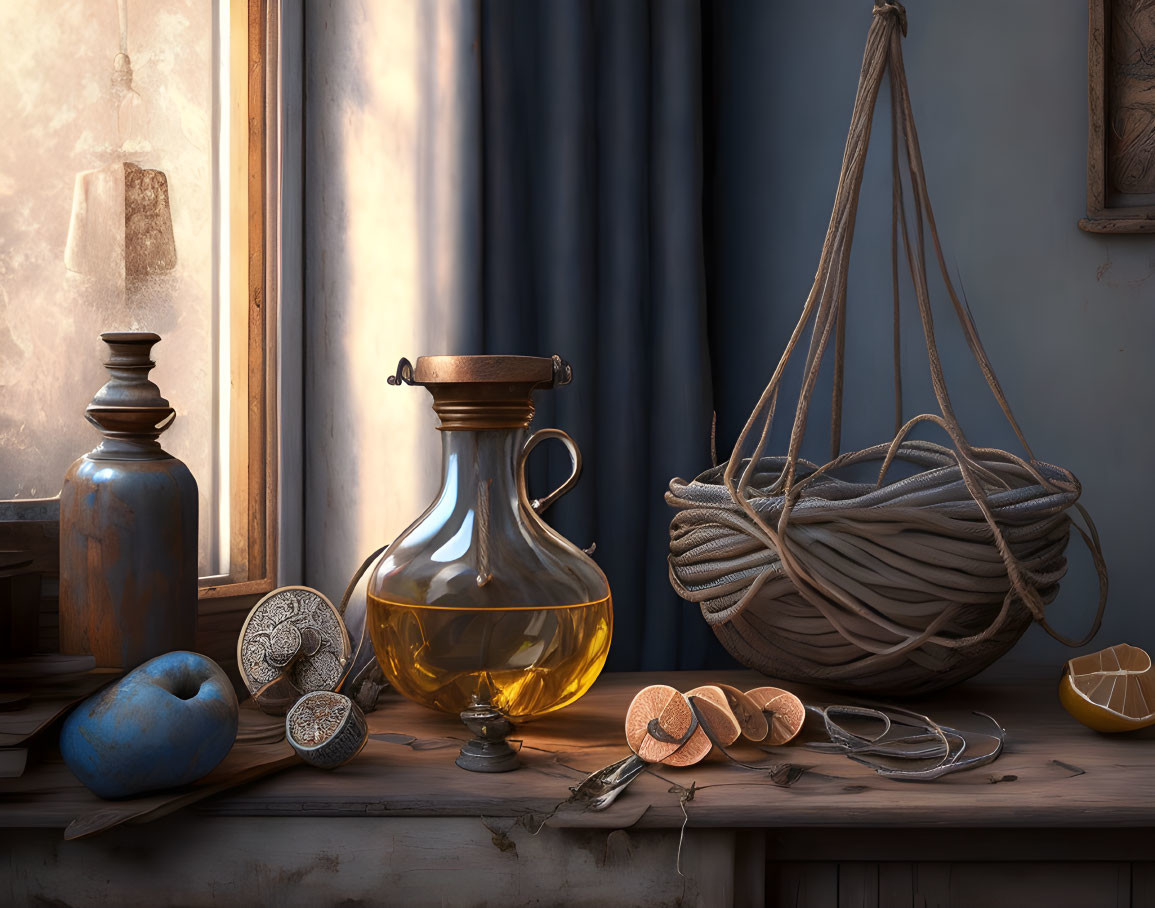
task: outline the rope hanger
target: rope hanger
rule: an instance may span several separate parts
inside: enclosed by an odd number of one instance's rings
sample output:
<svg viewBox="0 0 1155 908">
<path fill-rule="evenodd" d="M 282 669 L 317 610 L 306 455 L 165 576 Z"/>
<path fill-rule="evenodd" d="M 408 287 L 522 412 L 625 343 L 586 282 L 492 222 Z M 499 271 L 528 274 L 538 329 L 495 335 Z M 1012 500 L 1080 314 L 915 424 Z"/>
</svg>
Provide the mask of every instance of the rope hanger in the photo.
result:
<svg viewBox="0 0 1155 908">
<path fill-rule="evenodd" d="M 1077 501 L 1081 488 L 1072 473 L 1036 460 L 995 375 L 968 308 L 950 281 L 929 197 L 901 49 L 907 26 L 905 8 L 892 0 L 875 0 L 841 172 L 814 282 L 776 369 L 740 433 L 729 461 L 690 484 L 675 479 L 667 499 L 682 511 L 671 526 L 671 580 L 682 597 L 701 602 L 708 621 L 750 641 L 734 642 L 746 664 L 779 674 L 784 663 L 802 678 L 850 684 L 857 678 L 882 679 L 897 666 L 911 661 L 922 671 L 942 671 L 967 648 L 985 653 L 1016 639 L 1031 617 L 1068 646 L 1085 644 L 1099 628 L 1106 599 L 1106 572 L 1095 527 Z M 892 144 L 891 256 L 895 419 L 893 439 L 859 451 L 841 452 L 847 288 L 852 241 L 876 102 L 884 76 L 889 76 Z M 970 444 L 952 405 L 939 352 L 927 275 L 928 258 L 936 266 L 972 356 L 1027 457 Z M 1100 579 L 1100 598 L 1089 633 L 1076 640 L 1054 630 L 1044 613 L 1066 568 L 1063 551 L 1071 524 L 1088 545 Z M 904 260 L 912 282 L 938 411 L 903 420 L 900 348 L 900 260 Z M 818 374 L 829 353 L 833 364 L 831 460 L 823 465 L 808 464 L 800 455 Z M 785 457 L 765 456 L 785 370 L 809 331 L 802 378 Z M 835 477 L 840 468 L 873 462 L 879 465 L 876 483 L 856 484 Z M 913 440 L 910 432 L 925 422 L 946 433 L 950 446 Z M 889 481 L 890 468 L 899 460 L 921 468 L 916 476 Z M 776 633 L 773 661 L 760 653 Z M 1087 529 L 1072 524 L 1068 510 L 1082 514 Z M 741 615 L 747 604 L 761 600 L 757 614 Z"/>
</svg>

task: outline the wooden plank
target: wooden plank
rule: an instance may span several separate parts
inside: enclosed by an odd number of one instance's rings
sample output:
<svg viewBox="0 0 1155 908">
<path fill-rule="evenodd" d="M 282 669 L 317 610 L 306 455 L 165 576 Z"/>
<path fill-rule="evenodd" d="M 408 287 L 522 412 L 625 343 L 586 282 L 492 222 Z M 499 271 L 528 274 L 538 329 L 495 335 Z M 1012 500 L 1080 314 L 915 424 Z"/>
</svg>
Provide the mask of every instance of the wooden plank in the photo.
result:
<svg viewBox="0 0 1155 908">
<path fill-rule="evenodd" d="M 278 456 L 277 428 L 276 283 L 269 275 L 270 213 L 270 143 L 270 116 L 279 80 L 275 5 L 263 0 L 230 0 L 230 30 L 238 38 L 230 61 L 231 79 L 240 88 L 231 99 L 230 115 L 232 144 L 229 150 L 231 197 L 228 201 L 232 244 L 229 254 L 231 307 L 228 329 L 233 350 L 244 352 L 229 364 L 230 387 L 221 391 L 230 394 L 228 477 L 230 538 L 222 541 L 230 551 L 229 573 L 223 582 L 204 583 L 199 591 L 200 600 L 228 600 L 226 611 L 274 588 L 277 563 L 276 525 Z"/>
<path fill-rule="evenodd" d="M 43 500 L 43 509 L 32 509 L 31 514 L 37 516 L 25 516 L 24 512 L 14 513 L 10 519 L 0 519 L 0 549 L 27 551 L 32 558 L 30 569 L 44 573 L 56 575 L 59 565 L 59 527 L 58 504 L 56 499 Z M 41 510 L 50 516 L 39 518 Z"/>
<path fill-rule="evenodd" d="M 766 835 L 764 831 L 746 829 L 735 832 L 734 865 L 734 908 L 762 908 L 766 903 Z"/>
<path fill-rule="evenodd" d="M 767 904 L 791 908 L 830 908 L 838 903 L 838 867 L 837 863 L 815 862 L 785 863 L 773 862 L 767 866 L 766 879 Z"/>
<path fill-rule="evenodd" d="M 219 543 L 229 551 L 228 586 L 251 578 L 248 561 L 249 549 L 246 540 L 249 510 L 250 405 L 258 405 L 260 388 L 251 388 L 249 384 L 248 352 L 250 343 L 249 316 L 251 293 L 249 256 L 251 220 L 249 169 L 249 121 L 251 94 L 248 38 L 251 15 L 249 0 L 228 0 L 230 41 L 229 50 L 229 145 L 227 159 L 229 182 L 228 212 L 230 230 L 228 255 L 229 291 L 227 326 L 230 349 L 228 361 L 229 386 L 220 390 L 228 395 L 228 462 L 221 471 L 228 476 L 229 535 Z"/>
<path fill-rule="evenodd" d="M 1138 234 L 1155 233 L 1155 218 L 1142 219 L 1138 216 L 1134 217 L 1121 215 L 1117 217 L 1090 217 L 1079 219 L 1078 226 L 1084 231 L 1094 233 L 1133 233 Z"/>
<path fill-rule="evenodd" d="M 248 42 L 247 77 L 248 86 L 247 137 L 248 248 L 246 257 L 247 281 L 246 307 L 247 315 L 247 375 L 244 413 L 248 421 L 248 451 L 243 463 L 248 472 L 247 523 L 242 524 L 243 544 L 247 547 L 246 560 L 249 579 L 271 577 L 268 533 L 270 521 L 269 502 L 275 500 L 275 460 L 269 456 L 271 447 L 269 433 L 273 404 L 269 391 L 271 369 L 268 362 L 270 326 L 269 296 L 266 292 L 266 212 L 267 127 L 266 92 L 270 74 L 268 70 L 268 12 L 266 0 L 248 0 Z"/>
<path fill-rule="evenodd" d="M 918 863 L 913 865 L 912 884 L 912 896 L 914 904 L 923 908 L 950 908 L 952 901 L 952 872 L 955 865 L 944 863 Z M 985 893 L 981 903 L 984 908 L 994 908 L 991 904 L 998 895 L 993 893 Z M 965 868 L 961 875 L 965 876 L 976 872 L 976 865 L 960 865 Z"/>
<path fill-rule="evenodd" d="M 71 697 L 38 699 L 27 707 L 16 712 L 0 714 L 0 747 L 6 748 L 22 746 L 49 727 L 75 704 L 86 698 L 83 694 Z"/>
<path fill-rule="evenodd" d="M 953 776 L 928 785 L 884 780 L 846 758 L 789 746 L 776 751 L 780 759 L 811 768 L 789 788 L 774 787 L 758 774 L 718 759 L 684 770 L 661 768 L 661 780 L 643 777 L 604 814 L 563 817 L 558 822 L 614 824 L 618 811 L 633 813 L 642 798 L 647 806 L 640 823 L 656 826 L 679 826 L 684 816 L 669 783 L 698 786 L 698 794 L 687 807 L 693 825 L 792 827 L 835 825 L 845 827 L 913 826 L 920 828 L 984 827 L 1115 826 L 1155 827 L 1155 780 L 1149 772 L 1150 742 L 1097 735 L 1072 720 L 1058 704 L 1051 678 L 1031 683 L 973 683 L 920 706 L 942 720 L 962 725 L 978 722 L 971 710 L 989 711 L 1003 722 L 1010 735 L 1006 754 L 990 767 Z M 524 771 L 480 780 L 455 769 L 453 742 L 463 735 L 457 721 L 392 698 L 370 718 L 371 731 L 443 740 L 444 750 L 420 751 L 376 740 L 345 775 L 311 777 L 290 788 L 288 778 L 257 787 L 215 806 L 231 813 L 374 812 L 444 815 L 472 811 L 484 812 L 551 811 L 576 778 L 620 758 L 626 752 L 621 722 L 631 695 L 642 685 L 663 679 L 685 688 L 721 676 L 690 672 L 684 675 L 605 676 L 577 705 L 525 727 Z M 727 678 L 741 687 L 761 681 L 758 675 L 737 673 Z M 756 760 L 760 753 L 738 747 L 737 753 Z M 991 777 L 1015 779 L 992 785 Z"/>
<path fill-rule="evenodd" d="M 278 148 L 269 177 L 270 223 L 279 225 L 279 242 L 268 243 L 269 273 L 275 285 L 267 294 L 276 304 L 277 368 L 276 406 L 277 469 L 277 555 L 276 584 L 302 584 L 304 573 L 304 385 L 301 374 L 304 357 L 304 169 L 304 5 L 275 3 L 269 7 L 280 15 L 280 38 L 276 48 L 281 78 L 269 91 L 270 124 L 278 126 L 274 134 L 266 137 Z"/>
<path fill-rule="evenodd" d="M 879 894 L 879 865 L 874 863 L 857 861 L 839 863 L 838 868 L 838 908 L 877 908 L 881 904 L 888 905 L 888 903 L 880 903 Z"/>
<path fill-rule="evenodd" d="M 1130 865 L 1123 863 L 1099 862 L 1064 863 L 1044 862 L 952 863 L 914 865 L 913 904 L 930 908 L 951 908 L 955 906 L 982 906 L 986 908 L 1019 908 L 1026 905 L 1068 905 L 1083 908 L 1125 908 L 1131 904 Z"/>
<path fill-rule="evenodd" d="M 59 647 L 58 623 L 59 521 L 59 502 L 56 498 L 31 500 L 27 502 L 13 501 L 0 503 L 0 549 L 15 549 L 27 552 L 32 559 L 29 569 L 39 572 L 41 586 L 38 613 L 37 648 L 38 652 L 55 652 Z"/>
<path fill-rule="evenodd" d="M 0 812 L 13 821 L 11 825 L 22 827 L 60 827 L 59 817 L 68 815 L 66 838 L 77 838 L 97 833 L 126 822 L 143 822 L 160 817 L 230 788 L 300 763 L 286 741 L 263 744 L 236 744 L 222 763 L 203 779 L 182 788 L 120 800 L 105 800 L 85 789 L 59 759 L 45 761 L 18 778 L 0 779 Z"/>
<path fill-rule="evenodd" d="M 23 551 L 4 553 L 9 563 L 0 569 L 0 653 L 6 657 L 28 655 L 39 652 L 38 643 L 43 582 L 40 573 L 30 569 L 31 554 Z"/>
<path fill-rule="evenodd" d="M 0 660 L 0 686 L 25 688 L 30 687 L 42 688 L 46 685 L 58 687 L 63 684 L 72 684 L 95 668 L 95 659 L 90 655 L 69 655 L 52 653 Z"/>
<path fill-rule="evenodd" d="M 471 819 L 308 819 L 276 818 L 221 819 L 182 815 L 142 827 L 121 827 L 93 840 L 62 842 L 57 831 L 43 830 L 0 833 L 0 896 L 6 904 L 121 906 L 127 903 L 149 905 L 216 906 L 220 904 L 298 906 L 333 905 L 436 905 L 487 904 L 510 906 L 573 904 L 611 908 L 643 905 L 728 906 L 732 901 L 733 834 L 719 830 L 699 830 L 683 847 L 681 877 L 676 871 L 677 831 L 544 830 L 536 836 L 523 826 Z"/>
<path fill-rule="evenodd" d="M 1149 861 L 1141 861 L 1131 864 L 1131 908 L 1155 908 L 1155 862 Z M 1155 854 L 1155 849 L 1151 849 L 1148 854 Z"/>
<path fill-rule="evenodd" d="M 81 673 L 54 677 L 46 674 L 35 682 L 10 680 L 4 686 L 23 692 L 28 698 L 27 704 L 16 710 L 0 712 L 0 747 L 18 747 L 26 745 L 47 730 L 74 705 L 87 698 L 106 685 L 119 678 L 122 673 L 114 669 L 94 669 Z M 50 660 L 65 668 L 90 664 L 92 657 L 59 656 L 55 657 L 39 657 L 35 660 Z"/>
<path fill-rule="evenodd" d="M 915 908 L 914 895 L 914 881 L 915 865 L 908 862 L 890 861 L 878 864 L 878 886 L 877 890 L 878 904 L 887 908 Z M 899 851 L 892 854 L 905 856 Z"/>
<path fill-rule="evenodd" d="M 65 830 L 65 840 L 74 840 L 94 835 L 123 824 L 150 822 L 218 793 L 279 771 L 297 763 L 299 759 L 284 740 L 276 743 L 256 745 L 236 744 L 220 765 L 202 779 L 179 789 L 112 802 L 102 802 L 94 808 L 76 817 Z"/>
<path fill-rule="evenodd" d="M 826 826 L 766 830 L 768 859 L 786 861 L 834 861 L 850 859 L 884 864 L 895 860 L 897 855 L 909 862 L 1092 861 L 1145 861 L 1155 854 L 1155 829 L 1101 828 L 1090 831 L 1063 829 L 1002 827 L 949 829 L 908 828 L 838 828 Z"/>
<path fill-rule="evenodd" d="M 1150 772 L 1151 736 L 1101 736 L 1076 723 L 1059 706 L 1051 677 L 1029 681 L 976 681 L 918 706 L 942 721 L 964 727 L 981 721 L 971 714 L 975 708 L 993 713 L 1009 731 L 1007 753 L 991 766 L 928 783 L 912 784 L 883 779 L 842 756 L 817 753 L 795 745 L 776 749 L 772 758 L 809 768 L 789 787 L 776 786 L 763 775 L 715 757 L 700 765 L 680 770 L 664 767 L 640 777 L 608 810 L 596 813 L 565 809 L 548 821 L 554 826 L 680 828 L 684 818 L 679 793 L 695 784 L 695 797 L 686 804 L 690 828 L 713 827 L 878 829 L 888 827 L 940 830 L 962 829 L 1155 828 L 1155 776 Z M 686 690 L 713 679 L 751 687 L 765 680 L 752 672 L 605 675 L 579 703 L 520 728 L 522 769 L 509 774 L 470 774 L 453 763 L 465 733 L 457 719 L 421 708 L 391 694 L 369 720 L 371 740 L 358 759 L 334 773 L 315 773 L 303 767 L 217 799 L 202 807 L 222 815 L 403 816 L 550 816 L 581 777 L 626 755 L 622 720 L 629 700 L 639 687 L 662 680 Z M 66 823 L 73 818 L 43 804 L 33 824 Z M 21 825 L 30 819 L 0 800 L 0 825 Z M 733 749 L 742 760 L 764 759 L 768 756 L 747 746 Z M 35 782 L 43 767 L 34 767 L 23 778 Z"/>
<path fill-rule="evenodd" d="M 1106 206 L 1107 171 L 1106 162 L 1106 116 L 1107 112 L 1106 83 L 1106 0 L 1088 0 L 1088 100 L 1087 207 L 1088 219 L 1097 217 Z M 1080 227 L 1087 229 L 1080 221 Z"/>
<path fill-rule="evenodd" d="M 229 671 L 227 666 L 236 662 L 237 643 L 240 629 L 251 605 L 255 603 L 257 597 L 253 597 L 253 601 L 247 608 L 233 609 L 224 612 L 200 613 L 198 619 L 196 642 L 197 652 L 207 655 Z M 238 688 L 244 690 L 243 684 Z"/>
<path fill-rule="evenodd" d="M 0 748 L 0 778 L 17 778 L 22 775 L 27 765 L 28 752 L 26 748 L 6 748 Z"/>
</svg>

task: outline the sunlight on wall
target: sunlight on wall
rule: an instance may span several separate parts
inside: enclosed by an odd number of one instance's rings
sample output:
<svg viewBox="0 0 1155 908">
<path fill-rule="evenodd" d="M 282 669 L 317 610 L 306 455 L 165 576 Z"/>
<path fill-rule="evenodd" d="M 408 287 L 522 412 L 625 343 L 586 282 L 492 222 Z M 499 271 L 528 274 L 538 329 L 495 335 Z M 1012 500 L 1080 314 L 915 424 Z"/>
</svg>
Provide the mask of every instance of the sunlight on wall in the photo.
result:
<svg viewBox="0 0 1155 908">
<path fill-rule="evenodd" d="M 469 70 L 470 42 L 460 40 L 460 30 L 473 28 L 473 11 L 467 4 L 395 1 L 370 3 L 316 2 L 306 8 L 307 59 L 306 212 L 306 582 L 336 598 L 364 556 L 389 541 L 423 511 L 435 493 L 440 462 L 440 443 L 428 395 L 422 389 L 386 385 L 400 357 L 449 351 L 452 333 L 446 314 L 459 285 L 461 249 L 456 185 L 463 165 L 461 101 L 455 90 Z"/>
</svg>

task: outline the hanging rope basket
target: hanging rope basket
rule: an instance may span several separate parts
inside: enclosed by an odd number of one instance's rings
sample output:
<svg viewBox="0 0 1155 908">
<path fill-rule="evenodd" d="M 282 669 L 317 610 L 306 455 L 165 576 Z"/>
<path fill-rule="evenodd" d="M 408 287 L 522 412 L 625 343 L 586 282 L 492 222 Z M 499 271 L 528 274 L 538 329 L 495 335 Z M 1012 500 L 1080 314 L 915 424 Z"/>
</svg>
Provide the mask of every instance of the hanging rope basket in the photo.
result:
<svg viewBox="0 0 1155 908">
<path fill-rule="evenodd" d="M 931 210 L 902 58 L 905 12 L 899 3 L 876 0 L 835 201 L 813 287 L 774 374 L 740 434 L 730 460 L 689 481 L 673 479 L 666 500 L 678 510 L 670 528 L 670 579 L 679 596 L 700 604 L 704 616 L 726 648 L 745 665 L 776 677 L 874 693 L 906 695 L 947 687 L 980 671 L 1009 650 L 1033 620 L 1067 645 L 1083 645 L 1098 631 L 1106 601 L 1107 579 L 1097 533 L 1078 500 L 1082 488 L 1070 471 L 1036 460 L 1005 399 L 967 309 L 950 282 Z M 852 239 L 874 109 L 884 74 L 889 76 L 892 127 L 895 432 L 892 441 L 840 455 L 846 292 Z M 969 444 L 952 408 L 937 347 L 927 276 L 927 238 L 950 302 L 986 382 L 1026 452 L 1026 457 Z M 1099 577 L 1100 597 L 1091 630 L 1083 639 L 1068 639 L 1049 626 L 1044 613 L 1066 571 L 1065 549 L 1073 525 L 1088 545 Z M 903 421 L 899 326 L 899 246 L 912 280 L 938 411 Z M 800 459 L 811 397 L 833 340 L 832 461 L 820 466 Z M 786 457 L 764 457 L 784 372 L 808 328 L 810 337 Z M 924 422 L 936 425 L 947 435 L 949 446 L 913 439 L 910 432 Z M 867 467 L 876 481 L 851 481 Z M 1073 509 L 1083 516 L 1086 530 L 1072 520 Z M 904 175 L 913 201 L 908 215 Z"/>
</svg>

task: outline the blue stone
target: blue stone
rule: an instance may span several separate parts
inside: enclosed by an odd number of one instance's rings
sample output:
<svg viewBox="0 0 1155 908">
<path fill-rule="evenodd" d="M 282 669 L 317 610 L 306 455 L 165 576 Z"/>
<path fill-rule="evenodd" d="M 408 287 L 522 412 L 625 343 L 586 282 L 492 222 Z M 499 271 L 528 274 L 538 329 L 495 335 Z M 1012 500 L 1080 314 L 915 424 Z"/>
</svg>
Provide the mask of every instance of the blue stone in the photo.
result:
<svg viewBox="0 0 1155 908">
<path fill-rule="evenodd" d="M 177 651 L 156 657 L 82 703 L 66 719 L 60 737 L 60 750 L 67 765 L 83 784 L 102 798 L 118 798 L 185 785 L 205 776 L 225 758 L 237 738 L 238 706 L 235 690 L 225 673 L 213 660 L 196 653 Z"/>
</svg>

